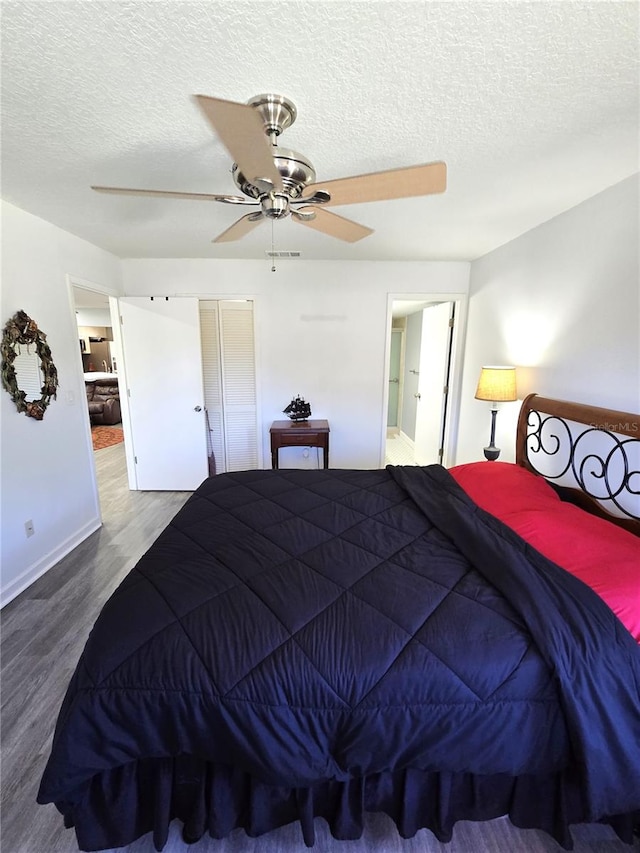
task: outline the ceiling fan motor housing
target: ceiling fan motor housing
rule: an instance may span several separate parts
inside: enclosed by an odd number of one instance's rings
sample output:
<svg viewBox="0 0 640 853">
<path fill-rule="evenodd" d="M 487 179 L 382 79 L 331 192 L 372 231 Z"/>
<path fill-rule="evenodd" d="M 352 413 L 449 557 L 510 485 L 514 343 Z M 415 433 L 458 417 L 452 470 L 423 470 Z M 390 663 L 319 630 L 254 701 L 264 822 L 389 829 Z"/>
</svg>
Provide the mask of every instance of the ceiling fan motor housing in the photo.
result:
<svg viewBox="0 0 640 853">
<path fill-rule="evenodd" d="M 283 191 L 290 199 L 298 198 L 307 185 L 315 182 L 316 172 L 311 162 L 303 155 L 291 149 L 279 147 L 274 145 L 273 150 L 274 163 L 282 179 Z M 246 195 L 252 198 L 259 199 L 265 194 L 264 186 L 260 187 L 240 171 L 238 165 L 234 163 L 232 169 L 232 176 L 237 187 Z M 254 180 L 260 176 L 254 176 Z"/>
<path fill-rule="evenodd" d="M 277 147 L 277 137 L 296 120 L 297 110 L 292 101 L 282 95 L 272 94 L 261 94 L 250 99 L 247 104 L 257 111 L 263 123 L 264 133 L 271 138 L 273 162 L 282 180 L 282 188 L 278 187 L 276 192 L 266 190 L 264 176 L 256 175 L 246 176 L 235 162 L 232 168 L 232 175 L 235 183 L 242 193 L 252 198 L 260 200 L 264 215 L 270 218 L 281 218 L 288 213 L 288 200 L 300 197 L 305 187 L 315 181 L 316 175 L 313 165 L 304 155 L 290 149 Z"/>
</svg>

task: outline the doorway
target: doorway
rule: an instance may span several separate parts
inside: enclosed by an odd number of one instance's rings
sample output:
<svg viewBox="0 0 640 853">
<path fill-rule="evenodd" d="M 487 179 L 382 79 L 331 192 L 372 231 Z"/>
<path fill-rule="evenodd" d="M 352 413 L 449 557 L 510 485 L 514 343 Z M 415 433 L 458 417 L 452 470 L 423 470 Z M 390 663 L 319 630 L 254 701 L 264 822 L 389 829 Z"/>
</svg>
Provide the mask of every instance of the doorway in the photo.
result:
<svg viewBox="0 0 640 853">
<path fill-rule="evenodd" d="M 121 454 L 130 490 L 193 491 L 209 473 L 262 467 L 262 459 L 257 430 L 257 366 L 254 342 L 253 301 L 248 299 L 213 301 L 183 297 L 124 297 L 95 284 L 67 277 L 69 296 L 79 354 L 78 366 L 83 394 L 87 383 L 94 379 L 107 382 L 116 380 L 120 398 L 121 423 L 113 424 L 122 431 Z M 215 373 L 222 419 L 224 452 L 216 453 L 216 400 L 210 382 L 203 382 L 203 374 L 192 367 L 197 364 L 210 380 Z M 96 477 L 96 453 L 91 455 L 97 514 L 100 504 L 100 477 Z M 216 335 L 208 336 L 209 323 L 201 327 L 200 319 L 217 315 Z M 90 416 L 83 398 L 89 446 L 92 446 Z M 99 328 L 77 331 L 83 323 L 99 324 Z M 100 350 L 99 371 L 93 358 L 93 347 Z M 178 417 L 186 417 L 189 422 L 176 426 Z M 94 313 L 88 318 L 82 311 L 90 308 Z M 177 400 L 176 388 L 186 400 Z M 166 391 L 168 385 L 175 390 L 170 396 Z M 181 436 L 181 443 L 175 444 L 175 435 Z M 205 419 L 212 425 L 205 431 Z"/>
<path fill-rule="evenodd" d="M 450 296 L 438 298 L 430 295 L 422 298 L 410 298 L 390 297 L 387 373 L 386 425 L 384 447 L 384 464 L 407 465 L 451 464 L 452 455 L 448 447 L 452 429 L 452 421 L 456 411 L 454 391 L 456 362 L 455 355 L 457 332 L 456 313 L 460 314 L 460 297 L 456 299 Z"/>
<path fill-rule="evenodd" d="M 116 305 L 116 293 L 97 284 L 67 276 L 69 298 L 73 319 L 73 333 L 79 356 L 78 365 L 80 393 L 78 403 L 82 408 L 86 426 L 91 472 L 95 490 L 96 512 L 100 517 L 105 490 L 111 488 L 113 479 L 121 479 L 126 470 L 124 436 L 118 385 L 118 350 L 113 334 L 118 332 L 114 327 L 112 305 Z M 94 413 L 90 414 L 89 398 L 94 391 L 97 395 L 92 407 Z"/>
</svg>

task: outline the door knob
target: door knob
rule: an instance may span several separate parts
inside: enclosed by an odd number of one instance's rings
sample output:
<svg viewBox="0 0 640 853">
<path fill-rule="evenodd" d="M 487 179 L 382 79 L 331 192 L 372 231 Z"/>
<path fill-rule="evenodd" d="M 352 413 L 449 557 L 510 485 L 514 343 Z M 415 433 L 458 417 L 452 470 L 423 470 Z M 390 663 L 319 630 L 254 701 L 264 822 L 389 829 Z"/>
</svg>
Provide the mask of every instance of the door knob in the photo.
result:
<svg viewBox="0 0 640 853">
<path fill-rule="evenodd" d="M 199 406 L 194 407 L 194 411 L 199 412 L 202 410 L 201 406 L 197 405 Z"/>
<path fill-rule="evenodd" d="M 414 396 L 417 400 L 421 399 L 421 394 L 419 393 L 415 393 Z"/>
</svg>

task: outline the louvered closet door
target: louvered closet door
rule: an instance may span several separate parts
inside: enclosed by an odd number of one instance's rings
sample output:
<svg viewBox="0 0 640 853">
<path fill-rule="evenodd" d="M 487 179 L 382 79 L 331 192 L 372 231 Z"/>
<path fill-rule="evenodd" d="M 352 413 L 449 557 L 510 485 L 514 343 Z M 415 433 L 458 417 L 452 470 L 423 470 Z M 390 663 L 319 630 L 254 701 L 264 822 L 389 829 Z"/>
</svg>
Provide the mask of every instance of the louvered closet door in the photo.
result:
<svg viewBox="0 0 640 853">
<path fill-rule="evenodd" d="M 255 469 L 259 467 L 258 448 L 254 329 L 253 318 L 253 303 L 249 301 L 219 301 L 219 325 L 221 345 L 223 417 L 225 437 L 227 472 Z"/>
<path fill-rule="evenodd" d="M 200 301 L 200 323 L 204 394 L 204 399 L 208 422 L 208 446 L 207 451 L 209 456 L 213 453 L 215 464 L 215 473 L 223 473 L 226 469 L 226 461 L 222 401 L 222 384 L 220 351 L 218 301 Z"/>
<path fill-rule="evenodd" d="M 211 438 L 216 464 L 216 473 L 259 468 L 253 308 L 251 301 L 201 301 L 200 305 L 205 403 L 209 416 Z"/>
</svg>

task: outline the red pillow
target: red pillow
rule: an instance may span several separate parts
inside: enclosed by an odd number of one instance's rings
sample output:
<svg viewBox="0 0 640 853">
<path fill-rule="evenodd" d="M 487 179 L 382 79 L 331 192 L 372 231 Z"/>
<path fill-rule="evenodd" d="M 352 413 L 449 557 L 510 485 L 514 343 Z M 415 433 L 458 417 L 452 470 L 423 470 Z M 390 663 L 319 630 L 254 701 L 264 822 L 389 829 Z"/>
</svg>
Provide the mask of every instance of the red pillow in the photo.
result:
<svg viewBox="0 0 640 853">
<path fill-rule="evenodd" d="M 629 532 L 563 501 L 544 479 L 512 463 L 478 462 L 454 467 L 449 471 L 459 484 L 478 505 L 501 520 L 544 555 L 588 584 L 609 606 L 640 644 L 640 539 Z"/>
<path fill-rule="evenodd" d="M 544 478 L 512 463 L 500 462 L 474 462 L 453 467 L 449 470 L 459 484 L 481 507 L 500 518 L 502 514 L 525 509 L 535 509 L 556 508 L 560 499 L 557 493 Z"/>
</svg>

